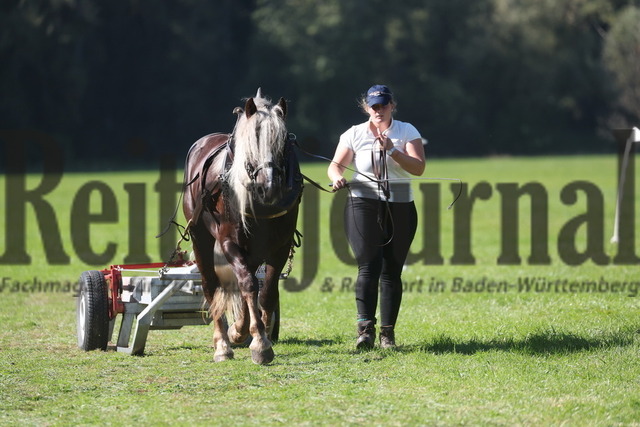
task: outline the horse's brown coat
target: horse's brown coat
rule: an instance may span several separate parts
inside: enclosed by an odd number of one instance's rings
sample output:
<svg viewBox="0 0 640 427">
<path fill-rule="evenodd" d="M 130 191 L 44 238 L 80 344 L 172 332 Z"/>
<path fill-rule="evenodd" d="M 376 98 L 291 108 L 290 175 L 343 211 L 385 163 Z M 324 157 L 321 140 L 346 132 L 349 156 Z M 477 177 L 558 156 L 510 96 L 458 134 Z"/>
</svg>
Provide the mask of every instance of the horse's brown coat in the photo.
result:
<svg viewBox="0 0 640 427">
<path fill-rule="evenodd" d="M 248 100 L 235 128 L 231 146 L 237 154 L 240 145 L 250 143 L 241 138 L 238 126 L 274 127 L 273 140 L 264 140 L 265 133 L 255 132 L 262 136 L 256 144 L 270 144 L 274 149 L 270 151 L 261 146 L 264 165 L 250 164 L 246 169 L 257 170 L 253 182 L 248 175 L 246 184 L 228 181 L 225 165 L 225 149 L 220 150 L 212 159 L 210 154 L 230 140 L 228 134 L 212 134 L 199 139 L 189 151 L 185 172 L 185 182 L 190 183 L 184 194 L 183 209 L 186 219 L 191 222 L 189 228 L 197 264 L 201 273 L 204 293 L 210 305 L 215 327 L 214 333 L 215 361 L 222 361 L 233 357 L 232 343 L 243 343 L 251 333 L 252 358 L 255 363 L 264 364 L 271 362 L 274 356 L 270 339 L 266 332 L 273 313 L 279 305 L 278 281 L 289 255 L 295 231 L 302 188 L 302 180 L 295 155 L 292 151 L 284 123 L 286 104 L 282 98 L 276 106 L 270 103 L 259 93 Z M 223 297 L 235 294 L 227 289 L 234 284 L 215 272 L 214 249 L 215 242 L 226 259 L 235 276 L 241 299 L 235 321 L 227 331 L 224 315 L 226 304 Z M 263 209 L 269 210 L 283 204 L 290 205 L 276 216 L 263 216 L 258 213 Z M 257 269 L 263 262 L 267 268 L 261 289 L 255 274 Z M 249 194 L 252 199 L 243 204 L 237 200 L 244 194 Z M 236 154 L 233 162 L 243 162 Z M 236 180 L 243 175 L 236 172 Z"/>
</svg>

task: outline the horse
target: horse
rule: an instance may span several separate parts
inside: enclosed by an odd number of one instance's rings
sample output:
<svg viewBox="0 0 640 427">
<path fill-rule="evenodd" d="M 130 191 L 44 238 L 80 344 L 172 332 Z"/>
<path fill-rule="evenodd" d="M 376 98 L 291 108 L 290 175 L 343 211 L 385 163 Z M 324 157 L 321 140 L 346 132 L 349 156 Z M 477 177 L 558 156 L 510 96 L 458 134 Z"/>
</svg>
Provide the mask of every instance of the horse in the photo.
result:
<svg viewBox="0 0 640 427">
<path fill-rule="evenodd" d="M 283 269 L 291 255 L 303 185 L 298 161 L 293 147 L 294 139 L 288 132 L 286 126 L 287 103 L 282 97 L 275 105 L 258 90 L 255 96 L 247 99 L 244 108 L 237 107 L 234 111 L 238 117 L 232 134 L 216 133 L 202 137 L 193 144 L 188 153 L 185 165 L 185 187 L 183 208 L 197 266 L 200 272 L 203 290 L 214 325 L 214 361 L 218 362 L 232 359 L 234 355 L 232 345 L 243 344 L 251 337 L 250 347 L 252 360 L 255 364 L 268 364 L 274 360 L 274 353 L 269 332 L 279 305 L 278 283 Z M 259 281 L 255 272 L 264 264 L 264 279 Z M 229 327 L 225 313 L 231 310 L 235 320 Z"/>
</svg>

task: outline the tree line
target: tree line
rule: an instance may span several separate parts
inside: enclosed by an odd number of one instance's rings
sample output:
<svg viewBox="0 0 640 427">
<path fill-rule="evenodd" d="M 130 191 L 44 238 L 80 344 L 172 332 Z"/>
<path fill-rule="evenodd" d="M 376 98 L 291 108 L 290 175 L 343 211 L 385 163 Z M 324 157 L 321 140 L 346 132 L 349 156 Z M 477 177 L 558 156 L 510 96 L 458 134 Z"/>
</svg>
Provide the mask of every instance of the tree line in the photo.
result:
<svg viewBox="0 0 640 427">
<path fill-rule="evenodd" d="M 214 2 L 127 0 L 108 2 L 93 0 L 8 0 L 0 4 L 0 129 L 35 129 L 51 135 L 62 145 L 71 163 L 148 164 L 163 155 L 183 156 L 191 143 L 201 136 L 215 131 L 230 132 L 235 120 L 232 110 L 259 88 L 276 100 L 281 96 L 289 101 L 288 127 L 308 150 L 330 156 L 342 131 L 366 118 L 357 106 L 358 97 L 372 84 L 385 83 L 391 87 L 398 101 L 397 119 L 412 122 L 429 142 L 429 156 L 467 156 L 507 154 L 587 153 L 613 151 L 609 129 L 640 125 L 640 0 L 423 0 L 389 1 L 219 0 Z"/>
</svg>

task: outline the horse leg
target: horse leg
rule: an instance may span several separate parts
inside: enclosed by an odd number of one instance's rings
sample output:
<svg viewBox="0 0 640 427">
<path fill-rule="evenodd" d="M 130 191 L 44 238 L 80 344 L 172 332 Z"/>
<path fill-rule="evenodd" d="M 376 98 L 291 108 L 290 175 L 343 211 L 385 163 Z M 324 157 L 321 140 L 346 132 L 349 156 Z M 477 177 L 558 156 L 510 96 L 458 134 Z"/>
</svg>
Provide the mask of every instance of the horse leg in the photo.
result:
<svg viewBox="0 0 640 427">
<path fill-rule="evenodd" d="M 262 322 L 264 323 L 269 339 L 272 339 L 271 332 L 272 332 L 275 320 L 275 312 L 278 308 L 280 297 L 278 286 L 278 282 L 280 278 L 280 271 L 267 266 L 267 272 L 259 296 Z"/>
<path fill-rule="evenodd" d="M 275 321 L 275 312 L 278 308 L 279 296 L 278 282 L 279 278 L 279 273 L 277 274 L 278 278 L 269 278 L 268 272 L 263 286 L 259 294 L 259 298 L 261 311 L 261 318 L 266 327 L 267 335 L 270 339 L 273 339 L 272 333 Z"/>
<path fill-rule="evenodd" d="M 265 324 L 262 319 L 261 313 L 258 302 L 258 285 L 257 280 L 253 278 L 255 284 L 250 292 L 243 292 L 243 296 L 247 303 L 250 319 L 249 331 L 253 339 L 249 347 L 250 348 L 253 362 L 257 364 L 269 364 L 274 358 L 274 352 L 272 348 L 272 344 L 267 335 Z"/>
<path fill-rule="evenodd" d="M 231 347 L 229 339 L 226 332 L 227 325 L 224 316 L 214 319 L 214 328 L 213 343 L 215 351 L 214 354 L 214 362 L 220 362 L 233 359 L 234 355 L 233 349 Z"/>
<path fill-rule="evenodd" d="M 228 259 L 233 260 L 232 266 L 236 274 L 238 285 L 249 315 L 249 332 L 252 337 L 252 341 L 249 347 L 251 351 L 252 361 L 257 364 L 268 364 L 273 360 L 274 356 L 271 342 L 267 336 L 264 323 L 262 320 L 258 302 L 259 285 L 254 272 L 256 270 L 249 267 L 244 259 L 238 246 L 231 241 L 227 241 L 222 245 Z"/>
<path fill-rule="evenodd" d="M 274 325 L 275 319 L 274 315 L 279 306 L 279 281 L 281 272 L 288 259 L 290 246 L 284 246 L 269 256 L 266 262 L 266 271 L 264 283 L 259 295 L 260 306 L 262 311 L 261 315 L 270 339 L 273 338 L 271 334 Z"/>
<path fill-rule="evenodd" d="M 232 344 L 239 345 L 245 343 L 249 335 L 250 316 L 248 316 L 248 307 L 246 303 L 243 298 L 241 304 L 240 313 L 233 313 L 236 315 L 234 323 L 229 326 L 228 333 L 229 338 Z"/>
<path fill-rule="evenodd" d="M 217 274 L 216 276 L 213 254 L 213 248 L 216 241 L 206 228 L 199 226 L 195 226 L 191 231 L 194 252 L 196 257 L 196 262 L 201 274 L 203 291 L 210 308 L 210 313 L 212 317 L 214 325 L 213 342 L 214 350 L 214 361 L 217 362 L 228 360 L 233 358 L 234 354 L 230 344 L 224 317 L 224 311 L 225 303 L 218 300 L 224 296 Z"/>
<path fill-rule="evenodd" d="M 231 307 L 228 306 L 228 310 L 233 314 L 234 322 L 228 327 L 227 334 L 231 343 L 236 345 L 244 343 L 249 335 L 249 318 L 243 314 L 247 312 L 246 305 L 239 294 L 236 275 L 231 265 L 230 265 L 223 252 L 219 240 L 214 247 L 214 260 L 216 274 L 222 287 L 227 294 L 226 298 L 232 302 Z"/>
</svg>

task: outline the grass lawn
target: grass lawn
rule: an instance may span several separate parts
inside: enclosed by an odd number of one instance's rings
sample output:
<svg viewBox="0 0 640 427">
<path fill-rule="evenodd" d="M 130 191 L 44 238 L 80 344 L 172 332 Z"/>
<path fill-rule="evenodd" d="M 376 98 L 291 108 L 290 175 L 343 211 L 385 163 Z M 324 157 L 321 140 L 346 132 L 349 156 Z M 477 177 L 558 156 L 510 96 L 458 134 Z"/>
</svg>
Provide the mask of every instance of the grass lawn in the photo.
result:
<svg viewBox="0 0 640 427">
<path fill-rule="evenodd" d="M 406 288 L 396 334 L 400 347 L 395 351 L 355 352 L 355 305 L 351 286 L 356 269 L 341 257 L 340 222 L 331 216 L 332 203 L 340 203 L 340 195 L 319 194 L 307 186 L 305 203 L 313 204 L 317 215 L 302 215 L 298 225 L 305 235 L 291 274 L 302 283 L 305 273 L 310 280 L 301 292 L 281 291 L 282 325 L 274 362 L 266 367 L 253 365 L 247 348 L 237 349 L 235 361 L 213 364 L 210 327 L 188 327 L 175 331 L 150 331 L 145 356 L 136 357 L 114 352 L 83 352 L 76 347 L 74 287 L 80 272 L 122 262 L 129 254 L 144 252 L 153 262 L 164 259 L 156 235 L 167 219 L 160 216 L 159 171 L 65 174 L 59 185 L 43 198 L 53 209 L 58 230 L 39 229 L 35 208 L 27 204 L 23 246 L 31 259 L 29 264 L 0 263 L 0 390 L 0 425 L 134 424 L 198 424 L 393 425 L 506 424 L 635 425 L 640 418 L 640 321 L 637 291 L 640 278 L 638 263 L 615 264 L 618 247 L 609 243 L 613 227 L 617 174 L 615 156 L 557 157 L 430 160 L 425 176 L 461 178 L 468 188 L 452 210 L 446 209 L 457 191 L 456 183 L 440 182 L 440 196 L 425 207 L 421 185 L 439 181 L 415 182 L 418 211 L 440 212 L 438 231 L 420 228 L 412 249 L 413 260 L 404 271 Z M 529 197 L 520 198 L 517 251 L 522 261 L 505 265 L 497 261 L 503 251 L 503 197 L 498 184 L 539 183 L 548 197 L 546 238 L 549 263 L 531 265 L 531 217 Z M 567 231 L 586 212 L 589 201 L 597 204 L 597 195 L 577 191 L 574 204 L 565 197 L 574 182 L 590 182 L 602 195 L 602 214 L 590 210 L 590 221 L 602 222 L 602 232 L 589 230 L 583 221 L 572 234 Z M 475 200 L 469 213 L 469 250 L 474 262 L 456 263 L 465 235 L 459 218 L 469 194 L 490 190 L 489 196 Z M 578 254 L 594 248 L 606 256 L 606 262 L 585 261 L 571 266 L 563 259 L 572 247 Z M 439 235 L 441 263 L 424 263 L 425 236 Z M 59 264 L 49 262 L 43 241 L 54 241 L 57 235 L 69 261 Z M 89 243 L 81 241 L 83 225 L 75 221 L 86 196 L 95 221 L 88 225 Z M 10 234 L 7 216 L 5 177 L 0 177 L 3 235 Z M 302 172 L 325 184 L 325 165 L 304 164 Z M 108 254 L 111 246 L 114 253 L 101 265 L 85 262 L 93 254 Z M 91 181 L 105 184 L 100 189 L 81 195 Z M 129 230 L 129 218 L 144 218 L 137 229 Z M 0 261 L 9 257 L 6 239 L 0 247 Z M 27 180 L 32 189 L 43 179 L 35 173 Z M 37 283 L 53 282 L 54 290 L 38 290 Z M 113 206 L 116 216 L 98 218 Z M 634 241 L 640 240 L 637 220 Z M 639 197 L 634 208 L 640 212 Z"/>
</svg>

